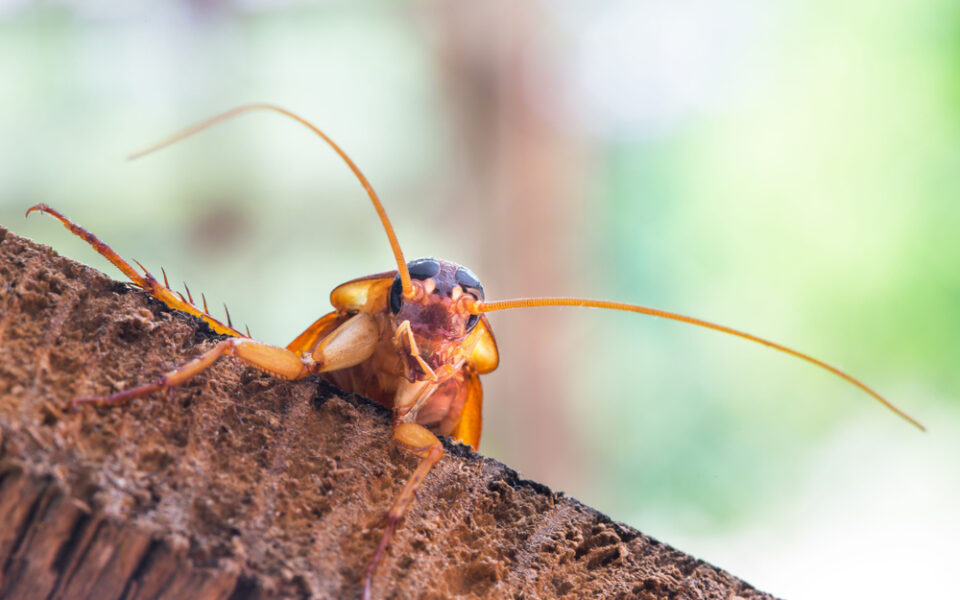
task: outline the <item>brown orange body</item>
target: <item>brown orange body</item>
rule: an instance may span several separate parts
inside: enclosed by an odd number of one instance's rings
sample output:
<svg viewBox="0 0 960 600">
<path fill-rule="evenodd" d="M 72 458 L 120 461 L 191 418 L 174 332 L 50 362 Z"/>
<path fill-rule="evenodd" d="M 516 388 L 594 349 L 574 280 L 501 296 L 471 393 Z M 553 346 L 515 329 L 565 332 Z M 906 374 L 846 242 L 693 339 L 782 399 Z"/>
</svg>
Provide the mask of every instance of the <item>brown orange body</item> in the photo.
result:
<svg viewBox="0 0 960 600">
<path fill-rule="evenodd" d="M 414 291 L 409 299 L 402 296 L 399 275 L 393 271 L 356 279 L 338 286 L 331 294 L 331 302 L 337 310 L 322 317 L 286 348 L 291 351 L 313 353 L 320 341 L 360 311 L 372 317 L 378 332 L 375 347 L 368 358 L 356 365 L 321 373 L 322 377 L 344 390 L 365 396 L 396 412 L 398 421 L 417 423 L 436 434 L 451 436 L 476 448 L 479 444 L 481 429 L 482 388 L 478 375 L 492 371 L 499 364 L 496 344 L 486 318 L 467 311 L 467 302 L 483 300 L 482 286 L 470 271 L 452 262 L 425 257 L 408 263 Z M 402 382 L 425 384 L 426 390 L 419 407 L 403 406 L 404 399 L 397 394 Z"/>
</svg>

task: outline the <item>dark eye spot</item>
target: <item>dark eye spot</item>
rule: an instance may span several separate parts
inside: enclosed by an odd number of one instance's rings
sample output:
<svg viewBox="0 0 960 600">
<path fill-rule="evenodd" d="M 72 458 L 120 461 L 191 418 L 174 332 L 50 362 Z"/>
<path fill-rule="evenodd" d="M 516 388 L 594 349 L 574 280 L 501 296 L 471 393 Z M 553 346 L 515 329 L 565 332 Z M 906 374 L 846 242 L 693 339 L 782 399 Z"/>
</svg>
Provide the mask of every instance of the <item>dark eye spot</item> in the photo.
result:
<svg viewBox="0 0 960 600">
<path fill-rule="evenodd" d="M 457 268 L 455 275 L 455 282 L 467 293 L 471 294 L 478 300 L 484 300 L 484 294 L 482 286 L 478 278 L 467 268 L 461 266 Z M 469 315 L 466 325 L 466 331 L 469 332 L 475 328 L 480 319 L 480 315 Z"/>
<path fill-rule="evenodd" d="M 420 258 L 408 263 L 407 266 L 410 276 L 414 279 L 423 280 L 434 277 L 440 272 L 440 265 L 434 258 Z"/>
<path fill-rule="evenodd" d="M 440 272 L 440 264 L 434 258 L 421 258 L 407 263 L 407 269 L 411 279 L 423 280 L 434 277 Z M 390 290 L 389 299 L 390 308 L 393 314 L 397 314 L 400 310 L 402 306 L 402 282 L 399 272 L 395 278 Z"/>
<path fill-rule="evenodd" d="M 402 283 L 400 275 L 398 273 L 395 278 L 390 290 L 389 301 L 390 308 L 393 314 L 397 314 L 400 310 L 402 305 Z"/>
<path fill-rule="evenodd" d="M 455 282 L 459 285 L 467 292 L 472 294 L 479 300 L 484 300 L 484 294 L 482 285 L 476 276 L 467 268 L 461 266 L 457 268 L 455 275 Z"/>
<path fill-rule="evenodd" d="M 482 287 L 478 279 L 470 270 L 465 267 L 459 266 L 456 271 L 455 276 L 456 283 L 465 288 L 471 287 L 474 288 L 482 288 Z"/>
<path fill-rule="evenodd" d="M 480 319 L 480 315 L 476 314 L 471 314 L 468 319 L 465 326 L 467 333 L 471 332 L 476 326 Z"/>
</svg>

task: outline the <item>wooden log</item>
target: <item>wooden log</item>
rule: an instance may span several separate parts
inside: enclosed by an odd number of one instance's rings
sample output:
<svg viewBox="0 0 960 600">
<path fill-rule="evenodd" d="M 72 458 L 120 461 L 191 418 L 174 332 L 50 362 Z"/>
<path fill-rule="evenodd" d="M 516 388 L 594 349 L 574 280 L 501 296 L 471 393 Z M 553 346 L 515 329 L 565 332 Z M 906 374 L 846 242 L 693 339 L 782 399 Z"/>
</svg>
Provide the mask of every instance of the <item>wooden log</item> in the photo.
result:
<svg viewBox="0 0 960 600">
<path fill-rule="evenodd" d="M 364 399 L 345 394 L 316 379 L 285 383 L 227 359 L 170 395 L 157 394 L 122 408 L 65 411 L 68 400 L 79 395 L 102 394 L 147 381 L 190 358 L 219 339 L 204 324 L 0 227 L 0 598 L 127 599 L 358 598 L 364 569 L 380 536 L 380 520 L 416 461 L 390 446 L 389 412 Z M 669 598 L 748 599 L 771 598 L 727 573 L 638 532 L 466 448 L 446 442 L 446 455 L 431 473 L 379 571 L 374 589 L 377 598 Z"/>
</svg>

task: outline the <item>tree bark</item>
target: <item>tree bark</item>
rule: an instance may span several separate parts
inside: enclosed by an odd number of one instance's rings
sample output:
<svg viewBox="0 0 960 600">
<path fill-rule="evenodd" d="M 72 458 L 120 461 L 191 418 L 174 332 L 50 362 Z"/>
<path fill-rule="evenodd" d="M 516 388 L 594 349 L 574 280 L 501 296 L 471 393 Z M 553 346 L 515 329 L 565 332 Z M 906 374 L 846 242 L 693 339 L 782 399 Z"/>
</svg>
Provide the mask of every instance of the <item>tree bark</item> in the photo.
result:
<svg viewBox="0 0 960 600">
<path fill-rule="evenodd" d="M 340 392 L 315 378 L 286 383 L 227 359 L 169 395 L 157 394 L 121 408 L 65 411 L 71 397 L 106 393 L 148 381 L 219 339 L 204 324 L 50 250 L 0 229 L 0 598 L 182 599 L 245 598 L 355 598 L 360 596 L 363 572 L 381 534 L 380 520 L 416 462 L 390 445 L 390 413 L 367 400 Z M 428 477 L 376 576 L 374 593 L 377 598 L 744 598 L 771 598 L 725 572 L 648 537 L 542 485 L 519 478 L 514 470 L 445 440 L 446 455 Z"/>
</svg>

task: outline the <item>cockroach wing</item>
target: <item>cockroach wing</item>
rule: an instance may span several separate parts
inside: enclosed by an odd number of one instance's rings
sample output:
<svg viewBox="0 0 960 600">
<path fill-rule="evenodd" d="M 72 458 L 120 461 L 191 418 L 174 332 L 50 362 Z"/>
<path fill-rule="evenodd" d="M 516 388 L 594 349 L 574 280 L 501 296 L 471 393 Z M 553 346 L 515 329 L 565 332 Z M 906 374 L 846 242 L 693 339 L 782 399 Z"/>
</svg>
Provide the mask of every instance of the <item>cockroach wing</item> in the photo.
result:
<svg viewBox="0 0 960 600">
<path fill-rule="evenodd" d="M 486 316 L 482 316 L 477 324 L 464 343 L 468 346 L 475 341 L 475 345 L 468 361 L 476 370 L 480 374 L 486 374 L 496 369 L 499 362 L 499 355 L 494 335 Z"/>
<path fill-rule="evenodd" d="M 344 283 L 332 290 L 330 298 L 331 304 L 338 310 L 322 316 L 285 347 L 294 352 L 307 352 L 312 351 L 317 342 L 349 318 L 349 312 L 357 311 L 371 313 L 375 313 L 385 308 L 390 287 L 396 275 L 396 271 L 392 271 L 358 278 Z"/>
<path fill-rule="evenodd" d="M 346 315 L 341 315 L 336 312 L 330 312 L 318 319 L 286 346 L 286 349 L 295 352 L 311 352 L 314 348 L 317 342 L 345 321 L 350 316 Z"/>
<path fill-rule="evenodd" d="M 338 286 L 331 292 L 330 299 L 332 305 L 339 310 L 354 310 L 371 314 L 381 311 L 387 306 L 388 296 L 397 271 L 396 270 L 367 276 L 349 281 Z"/>
<path fill-rule="evenodd" d="M 472 447 L 476 450 L 479 444 L 482 426 L 482 387 L 478 373 L 467 364 L 463 384 L 466 390 L 466 399 L 462 408 L 460 419 L 450 436 Z"/>
</svg>

